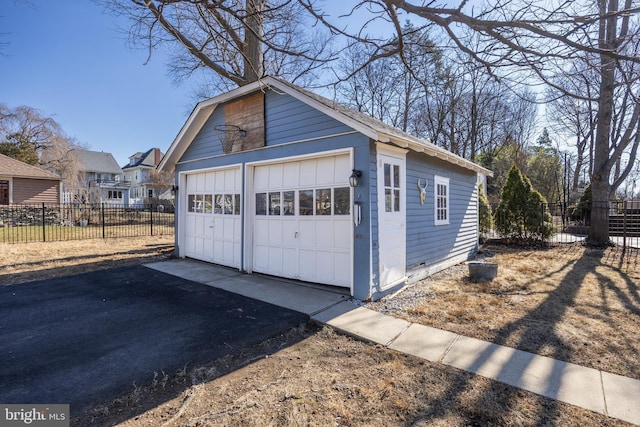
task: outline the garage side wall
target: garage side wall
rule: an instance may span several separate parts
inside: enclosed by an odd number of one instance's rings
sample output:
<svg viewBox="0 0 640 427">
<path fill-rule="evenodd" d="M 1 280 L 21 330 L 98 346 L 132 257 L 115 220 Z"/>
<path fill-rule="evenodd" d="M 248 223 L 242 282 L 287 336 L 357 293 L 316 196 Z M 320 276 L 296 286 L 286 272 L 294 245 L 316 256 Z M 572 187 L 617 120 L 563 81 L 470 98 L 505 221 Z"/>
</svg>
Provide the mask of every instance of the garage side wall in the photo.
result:
<svg viewBox="0 0 640 427">
<path fill-rule="evenodd" d="M 52 203 L 60 203 L 60 182 L 53 180 L 27 179 L 19 178 L 13 178 L 13 203 L 18 204 Z"/>
<path fill-rule="evenodd" d="M 469 259 L 477 250 L 478 228 L 476 173 L 469 171 L 419 153 L 410 152 L 407 157 L 407 271 L 410 281 L 418 280 L 450 266 Z M 435 225 L 435 176 L 449 179 L 449 224 Z M 419 178 L 423 187 L 426 178 L 428 182 L 425 203 L 420 204 L 420 191 L 417 187 Z"/>
</svg>

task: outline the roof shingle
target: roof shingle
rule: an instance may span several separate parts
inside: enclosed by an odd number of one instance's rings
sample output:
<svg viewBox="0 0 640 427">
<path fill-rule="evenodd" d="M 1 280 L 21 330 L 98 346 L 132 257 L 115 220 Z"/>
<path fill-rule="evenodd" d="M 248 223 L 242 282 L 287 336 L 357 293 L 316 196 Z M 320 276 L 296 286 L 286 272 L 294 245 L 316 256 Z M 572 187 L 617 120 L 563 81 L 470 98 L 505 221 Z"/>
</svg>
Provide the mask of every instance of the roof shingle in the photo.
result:
<svg viewBox="0 0 640 427">
<path fill-rule="evenodd" d="M 17 160 L 2 154 L 0 154 L 0 176 L 6 176 L 22 178 L 44 179 L 57 180 L 63 179 L 59 176 L 39 168 Z"/>
</svg>

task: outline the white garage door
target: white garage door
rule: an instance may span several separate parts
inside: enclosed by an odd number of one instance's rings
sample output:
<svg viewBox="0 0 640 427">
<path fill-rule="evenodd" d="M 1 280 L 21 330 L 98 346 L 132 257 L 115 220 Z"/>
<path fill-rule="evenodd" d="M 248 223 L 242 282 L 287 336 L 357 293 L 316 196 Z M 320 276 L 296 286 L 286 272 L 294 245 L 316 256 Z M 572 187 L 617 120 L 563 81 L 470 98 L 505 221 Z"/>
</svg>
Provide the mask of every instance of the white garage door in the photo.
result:
<svg viewBox="0 0 640 427">
<path fill-rule="evenodd" d="M 242 184 L 240 168 L 234 168 L 189 174 L 186 176 L 187 198 L 187 204 L 185 224 L 185 256 L 223 265 L 239 268 L 241 257 L 241 190 Z"/>
<path fill-rule="evenodd" d="M 352 269 L 351 190 L 348 181 L 351 169 L 349 154 L 315 159 L 254 167 L 254 188 L 253 271 L 295 279 L 338 286 L 351 287 Z"/>
</svg>

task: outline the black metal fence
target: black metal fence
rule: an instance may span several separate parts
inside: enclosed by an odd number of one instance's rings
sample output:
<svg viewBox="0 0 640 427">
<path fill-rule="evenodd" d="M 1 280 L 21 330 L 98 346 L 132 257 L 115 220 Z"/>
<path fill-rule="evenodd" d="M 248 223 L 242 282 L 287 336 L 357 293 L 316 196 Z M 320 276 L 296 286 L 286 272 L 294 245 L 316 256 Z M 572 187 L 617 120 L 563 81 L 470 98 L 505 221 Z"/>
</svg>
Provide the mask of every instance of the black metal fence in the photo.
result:
<svg viewBox="0 0 640 427">
<path fill-rule="evenodd" d="M 558 243 L 572 243 L 586 241 L 589 236 L 592 220 L 598 216 L 602 218 L 608 218 L 609 229 L 608 233 L 610 241 L 616 245 L 627 247 L 640 248 L 640 200 L 625 200 L 627 201 L 594 202 L 572 205 L 561 203 L 530 206 L 523 210 L 523 214 L 514 218 L 511 212 L 507 213 L 495 210 L 493 220 L 493 227 L 488 230 L 482 230 L 481 236 L 485 239 L 494 239 L 517 240 L 523 240 L 531 242 Z M 500 225 L 510 221 L 517 223 L 510 228 Z"/>
<path fill-rule="evenodd" d="M 122 205 L 100 204 L 43 204 L 39 205 L 22 205 L 0 206 L 0 243 L 19 243 L 89 239 L 120 237 L 132 237 L 174 234 L 174 210 L 172 206 L 158 205 L 150 205 L 127 207 Z"/>
</svg>

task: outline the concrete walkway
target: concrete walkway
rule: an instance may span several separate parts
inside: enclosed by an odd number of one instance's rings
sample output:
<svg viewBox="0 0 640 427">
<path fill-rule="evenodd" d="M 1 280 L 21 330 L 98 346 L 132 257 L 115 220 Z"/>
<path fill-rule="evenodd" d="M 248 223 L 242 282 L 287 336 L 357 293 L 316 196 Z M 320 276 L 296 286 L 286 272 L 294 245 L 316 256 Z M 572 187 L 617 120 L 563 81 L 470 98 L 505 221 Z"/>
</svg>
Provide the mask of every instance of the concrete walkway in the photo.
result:
<svg viewBox="0 0 640 427">
<path fill-rule="evenodd" d="M 415 324 L 358 306 L 346 295 L 292 281 L 259 275 L 247 275 L 234 270 L 192 260 L 172 260 L 146 265 L 150 268 L 307 314 L 315 322 L 328 325 L 344 333 L 382 345 L 394 350 L 476 374 L 559 401 L 577 406 L 640 426 L 640 380 L 625 377 L 569 363 L 422 325 Z"/>
</svg>

